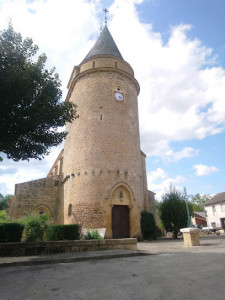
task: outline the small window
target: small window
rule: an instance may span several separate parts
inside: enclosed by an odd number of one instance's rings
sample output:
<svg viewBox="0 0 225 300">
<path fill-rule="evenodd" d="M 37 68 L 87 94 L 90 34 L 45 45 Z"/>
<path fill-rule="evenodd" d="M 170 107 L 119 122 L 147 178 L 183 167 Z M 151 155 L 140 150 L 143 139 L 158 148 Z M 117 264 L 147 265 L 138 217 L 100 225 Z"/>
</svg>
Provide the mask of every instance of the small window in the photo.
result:
<svg viewBox="0 0 225 300">
<path fill-rule="evenodd" d="M 221 207 L 221 211 L 225 212 L 225 204 L 222 204 Z"/>
<path fill-rule="evenodd" d="M 215 206 L 212 206 L 213 217 L 214 216 L 216 215 L 216 210 Z"/>
<path fill-rule="evenodd" d="M 115 62 L 115 68 L 117 69 L 118 64 L 119 63 Z"/>
<path fill-rule="evenodd" d="M 69 204 L 68 209 L 68 216 L 71 216 L 72 214 L 72 204 Z"/>
<path fill-rule="evenodd" d="M 93 68 L 95 68 L 95 62 L 94 60 L 92 64 Z"/>
</svg>

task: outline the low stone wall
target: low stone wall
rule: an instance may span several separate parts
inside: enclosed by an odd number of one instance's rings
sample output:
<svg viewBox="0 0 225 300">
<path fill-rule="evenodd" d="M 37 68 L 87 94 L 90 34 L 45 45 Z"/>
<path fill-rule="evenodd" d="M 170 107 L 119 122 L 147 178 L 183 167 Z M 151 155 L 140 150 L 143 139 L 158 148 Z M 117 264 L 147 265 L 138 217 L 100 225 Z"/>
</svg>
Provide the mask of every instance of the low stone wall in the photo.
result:
<svg viewBox="0 0 225 300">
<path fill-rule="evenodd" d="M 137 238 L 128 238 L 126 239 L 115 239 L 93 240 L 88 240 L 68 241 L 36 242 L 4 243 L 0 243 L 0 256 L 22 256 L 39 255 L 46 254 L 67 253 L 78 252 L 99 250 L 114 249 L 120 249 L 137 250 Z"/>
</svg>

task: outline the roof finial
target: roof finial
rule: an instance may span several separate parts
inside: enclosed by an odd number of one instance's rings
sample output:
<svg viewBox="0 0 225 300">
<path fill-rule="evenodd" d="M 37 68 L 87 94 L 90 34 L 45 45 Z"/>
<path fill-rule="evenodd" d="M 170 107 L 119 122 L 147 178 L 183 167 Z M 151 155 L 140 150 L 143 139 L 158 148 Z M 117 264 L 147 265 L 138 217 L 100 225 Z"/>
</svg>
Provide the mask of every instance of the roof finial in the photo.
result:
<svg viewBox="0 0 225 300">
<path fill-rule="evenodd" d="M 106 8 L 102 10 L 105 12 L 105 25 L 107 25 L 107 13 L 109 12 Z"/>
</svg>

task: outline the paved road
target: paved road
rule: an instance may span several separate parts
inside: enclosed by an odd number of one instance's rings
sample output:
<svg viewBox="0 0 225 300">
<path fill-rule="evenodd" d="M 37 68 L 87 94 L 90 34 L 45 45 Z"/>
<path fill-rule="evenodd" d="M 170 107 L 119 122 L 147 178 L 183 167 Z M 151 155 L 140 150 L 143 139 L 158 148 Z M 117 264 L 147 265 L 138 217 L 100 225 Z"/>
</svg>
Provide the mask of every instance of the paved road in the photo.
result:
<svg viewBox="0 0 225 300">
<path fill-rule="evenodd" d="M 220 235 L 218 236 L 213 234 L 211 235 L 205 236 L 200 238 L 200 246 L 189 247 L 185 247 L 182 238 L 176 239 L 178 240 L 170 239 L 166 239 L 158 240 L 151 242 L 144 242 L 138 243 L 138 250 L 143 251 L 145 251 L 152 254 L 167 253 L 181 252 L 184 253 L 194 252 L 205 253 L 223 253 L 225 256 L 225 234 Z"/>
<path fill-rule="evenodd" d="M 218 247 L 215 245 L 223 245 L 224 237 L 220 237 L 220 239 L 206 239 L 204 248 L 210 249 L 214 243 L 214 251 L 182 251 L 165 251 L 155 255 L 94 261 L 50 265 L 10 267 L 0 269 L 0 300 L 56 299 L 94 299 L 129 299 L 171 300 L 182 299 L 225 300 L 225 287 L 224 283 L 225 273 L 225 247 Z M 171 247 L 173 241 L 158 242 L 162 248 Z M 156 243 L 148 243 L 149 249 Z M 220 248 L 224 250 L 222 254 L 216 250 Z"/>
</svg>

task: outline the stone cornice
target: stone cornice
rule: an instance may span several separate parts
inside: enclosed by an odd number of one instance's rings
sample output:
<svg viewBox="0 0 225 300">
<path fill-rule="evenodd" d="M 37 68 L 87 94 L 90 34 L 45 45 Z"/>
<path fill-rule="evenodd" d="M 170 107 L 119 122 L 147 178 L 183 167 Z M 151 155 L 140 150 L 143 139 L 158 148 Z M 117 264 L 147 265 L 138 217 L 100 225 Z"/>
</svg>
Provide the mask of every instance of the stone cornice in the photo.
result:
<svg viewBox="0 0 225 300">
<path fill-rule="evenodd" d="M 116 69 L 111 67 L 101 67 L 97 68 L 92 68 L 84 71 L 80 73 L 73 79 L 66 97 L 65 101 L 69 101 L 71 95 L 75 85 L 77 81 L 84 77 L 85 76 L 92 73 L 105 72 L 113 72 L 118 73 L 130 79 L 135 85 L 137 90 L 137 94 L 139 94 L 140 90 L 140 87 L 138 82 L 133 76 L 126 72 L 120 69 Z"/>
</svg>

